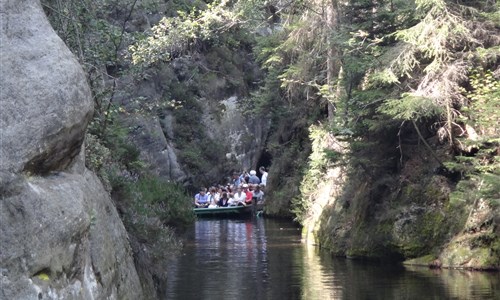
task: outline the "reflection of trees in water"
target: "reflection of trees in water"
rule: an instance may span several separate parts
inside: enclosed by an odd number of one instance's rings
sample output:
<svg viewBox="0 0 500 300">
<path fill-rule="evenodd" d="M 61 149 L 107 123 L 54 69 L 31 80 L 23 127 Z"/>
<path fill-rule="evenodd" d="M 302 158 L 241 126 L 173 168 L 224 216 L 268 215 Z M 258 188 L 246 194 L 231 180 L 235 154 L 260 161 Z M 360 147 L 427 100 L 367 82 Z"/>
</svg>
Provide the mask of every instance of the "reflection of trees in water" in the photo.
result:
<svg viewBox="0 0 500 300">
<path fill-rule="evenodd" d="M 392 262 L 366 262 L 343 259 L 333 259 L 323 253 L 317 253 L 311 256 L 308 266 L 315 271 L 304 273 L 309 275 L 304 277 L 304 299 L 313 299 L 321 296 L 321 299 L 371 299 L 376 300 L 397 299 L 499 299 L 495 293 L 500 286 L 499 274 L 450 270 L 431 270 L 427 268 L 417 268 L 407 269 Z M 319 281 L 328 294 L 323 293 L 318 285 Z M 320 257 L 319 264 L 316 258 Z"/>
<path fill-rule="evenodd" d="M 424 268 L 406 269 L 391 262 L 381 263 L 372 263 L 333 258 L 325 251 L 309 248 L 300 243 L 300 232 L 292 223 L 263 218 L 251 220 L 198 220 L 193 228 L 182 254 L 167 266 L 167 299 L 295 299 L 464 299 L 494 299 L 500 287 L 500 273 L 465 272 L 450 270 L 435 271 Z"/>
</svg>

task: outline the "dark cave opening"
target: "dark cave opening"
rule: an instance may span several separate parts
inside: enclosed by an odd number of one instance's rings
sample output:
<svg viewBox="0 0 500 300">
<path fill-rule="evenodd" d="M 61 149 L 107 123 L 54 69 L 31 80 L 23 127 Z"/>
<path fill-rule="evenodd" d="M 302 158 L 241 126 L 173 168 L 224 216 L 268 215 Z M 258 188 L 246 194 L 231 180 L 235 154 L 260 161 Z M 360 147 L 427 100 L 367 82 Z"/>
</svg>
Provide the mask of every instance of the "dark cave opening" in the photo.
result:
<svg viewBox="0 0 500 300">
<path fill-rule="evenodd" d="M 260 167 L 264 166 L 267 172 L 272 163 L 272 156 L 268 151 L 264 149 L 261 154 L 257 162 L 256 168 L 257 174 L 258 177 L 261 178 L 262 174 L 258 171 Z"/>
</svg>

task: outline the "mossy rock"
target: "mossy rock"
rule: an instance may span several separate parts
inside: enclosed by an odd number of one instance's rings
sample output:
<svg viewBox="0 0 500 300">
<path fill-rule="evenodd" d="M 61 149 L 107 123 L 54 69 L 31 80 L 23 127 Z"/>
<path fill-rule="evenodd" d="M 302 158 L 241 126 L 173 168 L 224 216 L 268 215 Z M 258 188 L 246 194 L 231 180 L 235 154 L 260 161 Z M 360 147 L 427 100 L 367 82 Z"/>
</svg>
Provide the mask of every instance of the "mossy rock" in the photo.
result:
<svg viewBox="0 0 500 300">
<path fill-rule="evenodd" d="M 500 270 L 500 239 L 495 235 L 491 233 L 478 233 L 471 236 L 467 234 L 455 238 L 442 252 L 439 257 L 443 267 L 454 268 L 476 269 L 483 270 Z"/>
<path fill-rule="evenodd" d="M 438 258 L 434 255 L 427 255 L 404 261 L 403 263 L 404 265 L 423 266 L 429 266 Z"/>
</svg>

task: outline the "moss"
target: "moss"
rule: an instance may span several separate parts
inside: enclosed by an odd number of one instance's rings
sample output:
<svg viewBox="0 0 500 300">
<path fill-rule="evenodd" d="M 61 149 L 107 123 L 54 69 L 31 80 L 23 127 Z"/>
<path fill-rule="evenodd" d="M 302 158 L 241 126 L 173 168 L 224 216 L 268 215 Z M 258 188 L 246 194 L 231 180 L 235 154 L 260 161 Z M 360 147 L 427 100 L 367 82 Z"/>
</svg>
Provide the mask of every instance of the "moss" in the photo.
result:
<svg viewBox="0 0 500 300">
<path fill-rule="evenodd" d="M 49 275 L 46 273 L 40 273 L 36 275 L 36 277 L 43 281 L 49 281 L 50 279 Z"/>
<path fill-rule="evenodd" d="M 428 266 L 437 258 L 435 255 L 426 255 L 420 257 L 404 261 L 403 264 L 406 265 Z"/>
<path fill-rule="evenodd" d="M 32 278 L 38 278 L 39 280 L 46 281 L 50 281 L 51 277 L 51 270 L 48 268 L 44 268 L 33 274 Z"/>
<path fill-rule="evenodd" d="M 486 257 L 484 261 L 482 263 L 486 266 L 492 266 L 497 268 L 495 269 L 500 269 L 500 238 L 497 236 L 495 236 L 495 239 L 490 246 L 489 251 L 490 249 L 489 257 Z"/>
</svg>

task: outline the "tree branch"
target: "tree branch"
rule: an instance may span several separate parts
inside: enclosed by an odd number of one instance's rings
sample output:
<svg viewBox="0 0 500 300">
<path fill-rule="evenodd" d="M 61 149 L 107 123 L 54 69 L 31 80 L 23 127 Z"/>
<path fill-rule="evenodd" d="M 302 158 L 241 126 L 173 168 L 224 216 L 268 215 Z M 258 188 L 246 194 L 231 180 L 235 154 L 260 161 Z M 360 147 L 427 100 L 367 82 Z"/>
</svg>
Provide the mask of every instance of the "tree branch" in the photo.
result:
<svg viewBox="0 0 500 300">
<path fill-rule="evenodd" d="M 433 157 L 442 167 L 446 168 L 443 164 L 442 162 L 435 153 L 434 151 L 424 138 L 421 133 L 418 127 L 413 119 L 411 121 L 419 137 L 430 152 Z"/>
</svg>

